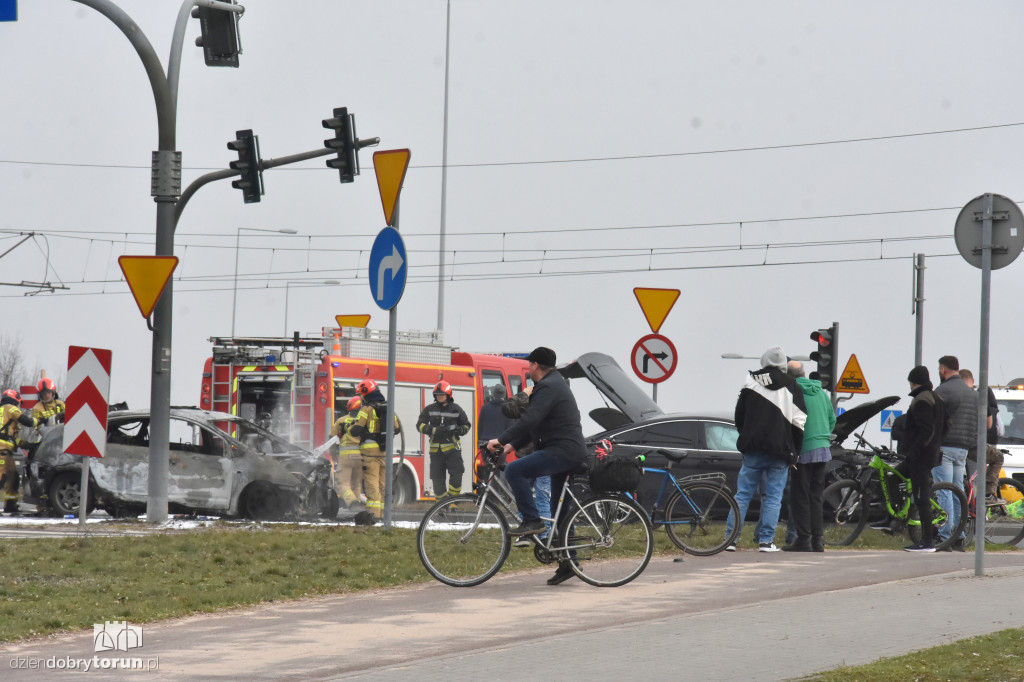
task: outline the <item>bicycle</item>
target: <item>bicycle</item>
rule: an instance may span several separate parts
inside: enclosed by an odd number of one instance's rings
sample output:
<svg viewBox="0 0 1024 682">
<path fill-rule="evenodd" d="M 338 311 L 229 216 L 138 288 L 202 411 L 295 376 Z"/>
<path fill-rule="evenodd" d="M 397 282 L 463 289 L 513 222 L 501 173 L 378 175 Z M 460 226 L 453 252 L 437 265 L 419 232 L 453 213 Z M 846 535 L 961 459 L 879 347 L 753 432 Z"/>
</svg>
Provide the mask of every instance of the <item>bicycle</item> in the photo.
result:
<svg viewBox="0 0 1024 682">
<path fill-rule="evenodd" d="M 563 522 L 552 526 L 546 537 L 528 536 L 534 543 L 534 555 L 543 565 L 566 560 L 578 577 L 589 584 L 600 587 L 620 586 L 634 580 L 648 565 L 653 551 L 653 532 L 645 511 L 634 501 L 623 495 L 598 493 L 585 495 L 576 473 L 570 472 L 553 516 L 557 520 L 564 505 L 570 505 Z M 484 451 L 485 474 L 475 486 L 475 491 L 438 501 L 423 516 L 417 534 L 418 553 L 426 569 L 436 579 L 449 586 L 466 587 L 482 584 L 500 570 L 511 549 L 510 523 L 518 524 L 519 518 L 512 492 L 498 474 L 503 467 L 492 453 Z"/>
<path fill-rule="evenodd" d="M 650 514 L 652 528 L 664 526 L 669 539 L 682 551 L 697 556 L 711 556 L 722 551 L 735 540 L 739 533 L 739 524 L 735 524 L 730 534 L 726 535 L 726 522 L 731 511 L 734 519 L 739 517 L 739 507 L 727 485 L 725 475 L 720 472 L 690 475 L 676 480 L 671 471 L 672 463 L 677 463 L 686 457 L 686 453 L 675 453 L 664 450 L 655 451 L 670 460 L 666 469 L 643 467 L 644 473 L 662 476 L 660 488 Z M 670 491 L 662 512 L 661 507 L 666 491 Z"/>
<path fill-rule="evenodd" d="M 997 492 L 992 490 L 1000 500 L 1000 503 L 985 505 L 985 541 L 990 544 L 999 544 L 1015 546 L 1024 538 L 1024 483 L 1011 478 L 1000 478 Z M 966 481 L 968 518 L 964 529 L 965 537 L 965 546 L 972 542 L 975 534 L 977 508 L 974 482 L 978 472 L 974 472 Z"/>
<path fill-rule="evenodd" d="M 873 446 L 858 434 L 859 445 L 869 448 L 873 455 L 867 463 L 855 465 L 855 478 L 837 481 L 828 486 L 822 494 L 824 510 L 824 538 L 827 545 L 846 546 L 854 542 L 864 529 L 873 513 L 876 518 L 883 512 L 890 518 L 906 525 L 911 540 L 918 545 L 922 541 L 921 525 L 912 502 L 912 485 L 910 479 L 895 469 L 893 465 L 902 459 L 888 448 Z M 932 486 L 931 504 L 935 539 L 939 540 L 938 530 L 949 522 L 948 516 L 935 497 L 939 491 L 948 491 L 959 508 L 958 521 L 945 540 L 935 542 L 936 550 L 944 549 L 958 539 L 967 521 L 968 504 L 963 491 L 952 483 L 940 482 Z"/>
</svg>

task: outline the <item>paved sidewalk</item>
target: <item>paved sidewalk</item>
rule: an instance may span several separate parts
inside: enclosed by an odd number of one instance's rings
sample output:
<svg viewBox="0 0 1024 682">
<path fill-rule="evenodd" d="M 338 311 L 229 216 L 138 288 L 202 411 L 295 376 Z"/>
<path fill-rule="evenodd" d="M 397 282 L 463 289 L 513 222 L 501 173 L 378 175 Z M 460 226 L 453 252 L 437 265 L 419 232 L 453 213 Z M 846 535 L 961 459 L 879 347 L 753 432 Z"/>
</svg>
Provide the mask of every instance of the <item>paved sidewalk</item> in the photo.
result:
<svg viewBox="0 0 1024 682">
<path fill-rule="evenodd" d="M 144 625 L 144 647 L 126 652 L 95 652 L 91 631 L 0 647 L 0 680 L 15 682 L 84 674 L 45 667 L 50 658 L 81 661 L 131 656 L 159 665 L 153 673 L 91 670 L 85 680 L 303 680 L 372 679 L 376 682 L 451 680 L 511 681 L 565 679 L 775 680 L 795 677 L 845 664 L 856 664 L 1019 625 L 1024 619 L 1024 556 L 1019 551 L 987 555 L 985 576 L 974 577 L 974 555 L 960 553 L 917 555 L 900 552 L 831 551 L 820 554 L 765 554 L 747 550 L 676 562 L 672 556 L 656 557 L 639 579 L 621 588 L 600 589 L 572 580 L 554 588 L 544 584 L 551 567 L 499 576 L 476 588 L 452 588 L 433 582 L 401 588 L 290 602 Z M 933 626 L 921 635 L 906 625 L 909 613 Z M 36 660 L 37 669 L 17 667 Z"/>
</svg>

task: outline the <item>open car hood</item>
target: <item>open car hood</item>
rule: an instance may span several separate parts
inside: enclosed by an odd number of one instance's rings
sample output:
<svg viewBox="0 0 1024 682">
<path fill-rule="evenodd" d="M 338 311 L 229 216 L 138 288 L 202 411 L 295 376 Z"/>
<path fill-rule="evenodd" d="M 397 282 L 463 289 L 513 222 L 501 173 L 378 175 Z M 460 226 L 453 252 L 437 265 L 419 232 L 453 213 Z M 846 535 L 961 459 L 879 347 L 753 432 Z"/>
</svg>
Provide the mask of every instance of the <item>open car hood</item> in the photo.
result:
<svg viewBox="0 0 1024 682">
<path fill-rule="evenodd" d="M 837 417 L 835 426 L 833 430 L 833 445 L 842 445 L 846 438 L 869 419 L 880 413 L 884 409 L 899 402 L 901 396 L 888 396 L 883 398 L 851 408 Z"/>
<path fill-rule="evenodd" d="M 601 407 L 590 412 L 590 417 L 604 429 L 609 429 L 665 413 L 662 409 L 634 382 L 610 356 L 600 353 L 593 352 L 582 355 L 572 362 L 557 369 L 566 378 L 586 378 L 617 408 Z"/>
</svg>

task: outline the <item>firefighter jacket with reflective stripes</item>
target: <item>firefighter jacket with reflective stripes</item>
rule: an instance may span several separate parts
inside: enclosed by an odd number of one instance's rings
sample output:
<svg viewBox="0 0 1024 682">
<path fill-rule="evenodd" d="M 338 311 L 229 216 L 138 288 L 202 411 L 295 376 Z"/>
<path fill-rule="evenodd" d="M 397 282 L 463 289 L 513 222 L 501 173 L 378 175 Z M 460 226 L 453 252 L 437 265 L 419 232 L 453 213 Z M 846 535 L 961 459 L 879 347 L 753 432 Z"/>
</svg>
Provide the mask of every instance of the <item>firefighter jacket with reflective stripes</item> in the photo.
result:
<svg viewBox="0 0 1024 682">
<path fill-rule="evenodd" d="M 36 422 L 29 414 L 25 413 L 18 407 L 12 404 L 5 404 L 0 407 L 0 451 L 7 450 L 13 450 L 17 445 L 19 440 L 17 436 L 19 428 L 19 424 L 31 427 L 35 426 Z"/>
<path fill-rule="evenodd" d="M 350 433 L 351 428 L 354 424 L 359 414 L 360 410 L 356 409 L 349 412 L 335 422 L 330 435 L 339 437 L 339 458 L 356 457 L 360 457 L 360 439 Z"/>
<path fill-rule="evenodd" d="M 349 429 L 349 433 L 355 438 L 359 439 L 361 452 L 364 456 L 379 457 L 384 456 L 383 450 L 385 446 L 386 434 L 380 416 L 388 414 L 388 406 L 383 402 L 365 403 L 360 409 L 353 424 Z M 395 415 L 394 420 L 395 433 L 399 433 L 401 429 L 399 419 Z"/>
<path fill-rule="evenodd" d="M 423 409 L 417 422 L 417 430 L 430 438 L 430 453 L 447 452 L 454 450 L 461 450 L 461 444 L 460 437 L 468 432 L 471 426 L 467 416 L 461 407 L 449 399 L 442 403 L 436 401 Z"/>
<path fill-rule="evenodd" d="M 64 415 L 66 407 L 63 400 L 55 399 L 47 403 L 40 401 L 33 406 L 31 414 L 38 426 L 36 431 L 21 434 L 30 442 L 37 442 L 41 440 L 46 430 L 44 425 L 48 424 L 50 419 L 56 415 Z"/>
</svg>

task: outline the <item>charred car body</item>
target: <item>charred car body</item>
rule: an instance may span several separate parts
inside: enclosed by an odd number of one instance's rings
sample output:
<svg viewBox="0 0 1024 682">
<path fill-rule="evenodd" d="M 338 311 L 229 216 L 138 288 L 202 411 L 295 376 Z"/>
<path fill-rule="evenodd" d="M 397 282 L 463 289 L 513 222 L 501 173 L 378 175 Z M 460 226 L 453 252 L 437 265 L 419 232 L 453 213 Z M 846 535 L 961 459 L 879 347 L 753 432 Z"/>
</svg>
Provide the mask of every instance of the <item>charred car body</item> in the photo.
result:
<svg viewBox="0 0 1024 682">
<path fill-rule="evenodd" d="M 330 462 L 295 445 L 248 420 L 228 414 L 189 408 L 171 408 L 168 483 L 168 506 L 170 513 L 203 514 L 269 520 L 337 516 L 339 505 L 333 485 Z M 117 517 L 145 513 L 148 495 L 149 457 L 149 411 L 110 411 L 104 457 L 89 461 L 89 509 L 98 507 Z M 80 499 L 81 458 L 63 453 L 63 425 L 48 431 L 27 463 L 23 498 L 46 512 L 60 516 L 77 513 Z"/>
</svg>

